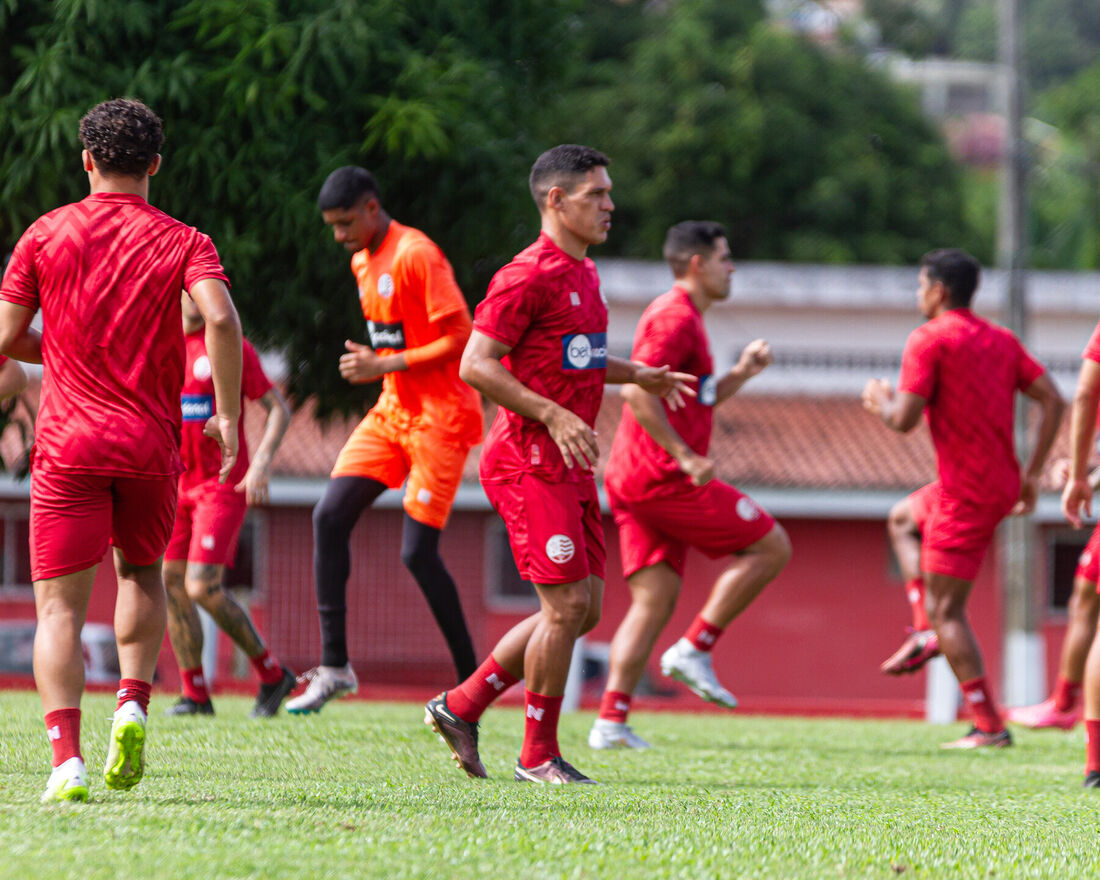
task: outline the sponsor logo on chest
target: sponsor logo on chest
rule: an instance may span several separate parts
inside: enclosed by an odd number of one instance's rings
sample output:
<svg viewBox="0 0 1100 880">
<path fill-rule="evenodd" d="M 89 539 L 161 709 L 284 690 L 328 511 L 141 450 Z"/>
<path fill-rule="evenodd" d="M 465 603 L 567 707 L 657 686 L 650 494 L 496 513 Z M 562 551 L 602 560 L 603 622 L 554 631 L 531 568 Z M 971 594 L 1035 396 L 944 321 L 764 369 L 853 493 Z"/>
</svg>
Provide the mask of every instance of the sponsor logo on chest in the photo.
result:
<svg viewBox="0 0 1100 880">
<path fill-rule="evenodd" d="M 587 333 L 569 334 L 562 337 L 563 356 L 562 361 L 562 369 L 569 370 L 602 369 L 607 368 L 607 336 L 605 331 L 597 333 Z"/>
<path fill-rule="evenodd" d="M 212 395 L 181 394 L 182 421 L 189 422 L 206 421 L 213 415 L 214 407 L 214 400 Z"/>
<path fill-rule="evenodd" d="M 376 350 L 383 349 L 404 350 L 406 346 L 403 326 L 402 322 L 385 323 L 373 321 L 368 321 L 368 332 L 372 347 Z"/>
</svg>

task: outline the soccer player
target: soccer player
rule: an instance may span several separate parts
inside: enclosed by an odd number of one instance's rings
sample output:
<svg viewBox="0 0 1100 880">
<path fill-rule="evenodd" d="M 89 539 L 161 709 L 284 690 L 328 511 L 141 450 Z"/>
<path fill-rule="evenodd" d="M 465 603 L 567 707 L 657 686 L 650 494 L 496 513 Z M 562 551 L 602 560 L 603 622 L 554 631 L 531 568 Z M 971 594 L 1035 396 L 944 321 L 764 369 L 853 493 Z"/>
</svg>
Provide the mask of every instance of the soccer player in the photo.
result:
<svg viewBox="0 0 1100 880">
<path fill-rule="evenodd" d="M 439 553 L 439 541 L 461 479 L 468 450 L 482 439 L 483 420 L 479 395 L 459 378 L 459 360 L 471 330 L 470 313 L 445 255 L 424 233 L 393 220 L 383 208 L 376 180 L 365 168 L 346 166 L 331 172 L 322 187 L 317 201 L 325 223 L 332 228 L 335 240 L 349 250 L 370 338 L 370 347 L 349 341 L 339 363 L 340 374 L 352 384 L 383 380 L 382 394 L 340 452 L 323 495 L 314 510 L 314 568 L 322 646 L 320 666 L 306 673 L 307 691 L 287 703 L 287 710 L 295 714 L 319 711 L 328 700 L 357 691 L 357 679 L 348 659 L 346 639 L 346 591 L 350 568 L 349 538 L 356 521 L 384 490 L 406 484 L 401 559 L 416 580 L 447 643 L 460 679 L 474 670 L 476 660 L 455 584 Z"/>
<path fill-rule="evenodd" d="M 253 346 L 243 340 L 242 399 L 258 400 L 267 412 L 264 435 L 250 463 L 242 419 L 238 424 L 238 461 L 224 483 L 219 478 L 221 454 L 216 443 L 202 432 L 213 409 L 214 389 L 206 347 L 203 317 L 189 296 L 183 294 L 182 305 L 186 352 L 185 377 L 181 400 L 183 424 L 182 458 L 185 471 L 180 477 L 175 524 L 165 556 L 163 572 L 168 602 L 168 631 L 181 673 L 183 696 L 165 712 L 169 715 L 215 714 L 200 664 L 204 636 L 195 604 L 201 606 L 248 657 L 261 682 L 250 717 L 272 717 L 296 683 L 296 677 L 270 654 L 249 615 L 223 587 L 226 566 L 232 563 L 247 507 L 267 501 L 270 465 L 290 421 L 290 411 L 283 396 L 266 377 Z"/>
<path fill-rule="evenodd" d="M 944 748 L 1002 747 L 1012 744 L 984 673 L 980 651 L 965 614 L 966 600 L 998 523 L 1010 513 L 1023 514 L 1034 510 L 1041 470 L 1055 436 L 1065 404 L 1049 376 L 1011 332 L 975 315 L 969 307 L 980 278 L 980 266 L 974 258 L 960 250 L 942 249 L 926 254 L 920 265 L 917 304 L 927 322 L 910 334 L 904 350 L 897 391 L 884 379 L 870 379 L 862 394 L 863 406 L 896 432 L 911 431 L 925 411 L 936 454 L 939 480 L 915 492 L 903 502 L 912 531 L 891 535 L 908 534 L 900 555 L 904 566 L 918 565 L 928 597 L 931 627 L 960 685 L 975 722 L 970 732 Z M 1022 473 L 1014 451 L 1013 420 L 1017 389 L 1038 403 L 1041 411 L 1034 448 Z"/>
<path fill-rule="evenodd" d="M 619 532 L 624 571 L 632 595 L 631 605 L 611 642 L 608 682 L 588 742 L 595 749 L 650 746 L 626 724 L 632 697 L 659 636 L 673 612 L 681 586 L 687 547 L 696 547 L 711 558 L 732 557 L 730 565 L 716 581 L 708 599 L 683 636 L 661 656 L 661 672 L 680 681 L 705 700 L 733 709 L 737 699 L 716 680 L 710 655 L 722 633 L 789 561 L 791 549 L 785 530 L 747 496 L 715 477 L 715 462 L 707 456 L 714 409 L 772 362 L 771 350 L 764 340 L 750 341 L 731 370 L 715 376 L 703 317 L 712 304 L 728 299 L 734 267 L 723 226 L 712 222 L 688 221 L 672 226 L 666 237 L 663 254 L 673 273 L 676 284 L 647 307 L 636 329 L 631 359 L 639 362 L 670 364 L 672 369 L 698 376 L 698 396 L 676 411 L 634 386 L 623 387 L 623 414 L 606 467 L 605 486 Z"/>
<path fill-rule="evenodd" d="M 539 783 L 589 783 L 593 782 L 562 758 L 556 732 L 574 641 L 598 622 L 604 584 L 605 551 L 598 497 L 592 471 L 599 455 L 593 428 L 606 382 L 633 383 L 680 404 L 689 376 L 609 356 L 606 349 L 607 310 L 588 248 L 606 240 L 613 206 L 607 157 L 592 148 L 562 144 L 542 154 L 533 165 L 528 183 L 541 217 L 541 235 L 495 275 L 475 314 L 474 329 L 462 359 L 462 378 L 500 405 L 480 459 L 480 476 L 488 498 L 505 523 L 520 575 L 534 584 L 541 609 L 508 631 L 477 671 L 455 689 L 444 692 L 426 704 L 425 722 L 435 729 L 469 777 L 486 777 L 477 748 L 479 718 L 490 703 L 521 677 L 525 678 L 525 733 L 514 779 Z"/>
<path fill-rule="evenodd" d="M 214 383 L 215 407 L 206 429 L 222 444 L 221 478 L 230 474 L 237 455 L 242 340 L 239 322 L 216 251 L 209 238 L 148 204 L 149 178 L 160 169 L 161 120 L 141 102 L 116 98 L 93 107 L 80 122 L 83 167 L 89 176 L 90 196 L 42 216 L 21 236 L 0 288 L 0 353 L 44 365 L 31 490 L 31 562 L 37 617 L 33 664 L 55 766 L 42 800 L 87 800 L 88 783 L 79 742 L 84 666 L 80 637 L 98 564 L 112 543 L 118 584 L 114 623 L 121 677 L 105 769 L 107 788 L 128 790 L 142 779 L 146 716 L 153 675 L 167 619 L 160 561 L 171 535 L 180 465 L 180 394 L 185 366 L 179 291 L 187 288 L 206 321 L 206 341 Z M 29 326 L 39 307 L 42 311 L 42 335 Z"/>
</svg>

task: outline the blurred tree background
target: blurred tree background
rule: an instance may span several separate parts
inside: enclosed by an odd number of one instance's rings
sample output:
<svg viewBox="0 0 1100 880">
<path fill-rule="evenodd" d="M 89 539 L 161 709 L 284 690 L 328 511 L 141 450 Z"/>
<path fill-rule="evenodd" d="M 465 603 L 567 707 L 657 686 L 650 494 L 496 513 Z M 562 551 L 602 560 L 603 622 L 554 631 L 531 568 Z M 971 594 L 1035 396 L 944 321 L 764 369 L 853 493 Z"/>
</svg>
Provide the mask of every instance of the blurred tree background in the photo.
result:
<svg viewBox="0 0 1100 880">
<path fill-rule="evenodd" d="M 229 271 L 247 332 L 259 344 L 285 350 L 294 395 L 316 394 L 322 411 L 363 407 L 373 389 L 348 387 L 335 370 L 344 339 L 364 336 L 346 254 L 321 223 L 314 200 L 323 178 L 339 164 L 363 164 L 376 173 L 392 216 L 426 230 L 447 252 L 471 303 L 479 300 L 492 273 L 535 236 L 539 220 L 525 188 L 530 161 L 542 150 L 564 140 L 588 143 L 610 153 L 617 211 L 610 241 L 594 254 L 657 258 L 667 225 L 690 216 L 725 221 L 737 258 L 880 263 L 909 263 L 930 247 L 956 243 L 989 260 L 994 248 L 985 188 L 951 159 L 941 134 L 921 114 L 916 96 L 864 62 L 860 52 L 824 48 L 773 25 L 761 0 L 545 0 L 537 4 L 502 4 L 476 0 L 145 0 L 0 0 L 0 246 L 9 248 L 37 215 L 87 193 L 78 162 L 77 120 L 92 104 L 112 96 L 131 95 L 148 102 L 166 121 L 165 167 L 151 188 L 154 204 L 211 234 Z M 1041 259 L 1050 265 L 1096 265 L 1097 187 L 1082 191 L 1081 174 L 1096 183 L 1100 153 L 1100 118 L 1095 107 L 1100 68 L 1084 70 L 1100 38 L 1100 16 L 1069 17 L 1075 0 L 1041 0 L 1073 25 L 1074 41 L 1046 59 L 1036 119 L 1059 158 L 1041 170 L 1048 188 L 1036 197 L 1035 222 L 1051 229 Z M 917 54 L 947 50 L 980 53 L 990 25 L 978 13 L 993 3 L 867 1 L 885 40 Z"/>
</svg>

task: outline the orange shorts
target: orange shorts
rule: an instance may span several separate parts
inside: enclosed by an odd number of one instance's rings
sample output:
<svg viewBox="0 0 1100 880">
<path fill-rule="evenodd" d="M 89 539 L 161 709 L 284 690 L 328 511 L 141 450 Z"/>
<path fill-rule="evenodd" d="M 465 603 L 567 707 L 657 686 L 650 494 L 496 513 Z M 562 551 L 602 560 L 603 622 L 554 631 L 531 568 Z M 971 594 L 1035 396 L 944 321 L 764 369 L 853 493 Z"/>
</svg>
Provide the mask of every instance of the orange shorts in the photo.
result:
<svg viewBox="0 0 1100 880">
<path fill-rule="evenodd" d="M 468 451 L 474 445 L 453 435 L 414 421 L 404 424 L 374 409 L 369 412 L 352 433 L 339 454 L 331 473 L 331 477 L 356 476 L 377 480 L 392 489 L 407 484 L 403 505 L 410 517 L 427 526 L 442 529 L 446 523 L 461 480 Z"/>
</svg>

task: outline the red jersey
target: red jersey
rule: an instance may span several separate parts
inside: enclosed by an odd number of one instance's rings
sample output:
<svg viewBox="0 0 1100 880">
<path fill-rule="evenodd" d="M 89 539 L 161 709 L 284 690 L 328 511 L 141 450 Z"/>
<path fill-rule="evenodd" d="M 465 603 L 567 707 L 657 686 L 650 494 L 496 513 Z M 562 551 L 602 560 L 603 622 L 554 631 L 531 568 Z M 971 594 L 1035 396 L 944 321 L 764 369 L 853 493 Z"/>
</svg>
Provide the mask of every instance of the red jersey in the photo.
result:
<svg viewBox="0 0 1100 880">
<path fill-rule="evenodd" d="M 501 361 L 517 380 L 533 391 L 570 410 L 593 428 L 602 398 L 607 364 L 607 307 L 600 290 L 597 271 L 591 259 L 577 260 L 560 250 L 544 232 L 538 239 L 493 276 L 486 297 L 475 310 L 474 329 L 512 349 Z M 567 468 L 558 448 L 545 425 L 500 407 L 486 438 L 480 464 L 481 479 L 486 482 L 513 480 L 525 472 L 550 482 L 569 482 L 592 478 L 591 472 L 579 466 Z"/>
<path fill-rule="evenodd" d="M 442 337 L 441 319 L 468 308 L 445 254 L 424 233 L 391 220 L 383 241 L 373 254 L 364 248 L 353 255 L 351 267 L 357 279 L 362 310 L 367 321 L 372 349 L 382 356 L 426 345 Z M 416 418 L 472 444 L 481 441 L 483 421 L 479 394 L 459 377 L 460 358 L 426 366 L 413 365 L 407 370 L 387 373 L 383 380 L 383 389 L 375 408 L 399 422 Z"/>
<path fill-rule="evenodd" d="M 1098 362 L 1100 362 L 1100 322 L 1094 329 L 1086 345 L 1082 358 Z"/>
<path fill-rule="evenodd" d="M 655 299 L 645 310 L 636 329 L 631 359 L 658 366 L 668 364 L 672 370 L 698 376 L 697 397 L 685 397 L 685 405 L 673 411 L 665 401 L 661 401 L 671 427 L 696 454 L 706 456 L 709 447 L 717 384 L 703 317 L 684 288 L 675 285 L 671 290 Z M 656 443 L 636 419 L 629 405 L 624 403 L 621 421 L 614 440 L 605 473 L 606 486 L 624 499 L 641 500 L 672 493 L 691 486 L 690 478 L 681 471 L 672 456 Z"/>
<path fill-rule="evenodd" d="M 40 408 L 36 424 L 36 459 L 58 469 L 110 475 L 174 476 L 179 473 L 180 397 L 185 367 L 180 292 L 205 279 L 228 281 L 209 237 L 165 214 L 134 194 L 98 193 L 40 217 L 20 238 L 0 287 L 1 299 L 42 313 L 43 376 Z"/>
<path fill-rule="evenodd" d="M 1013 441 L 1013 418 L 1016 392 L 1027 388 L 1045 371 L 1011 332 L 973 314 L 969 309 L 952 309 L 931 320 L 911 333 L 904 349 L 898 390 L 918 395 L 928 401 L 925 411 L 936 452 L 938 473 L 944 489 L 953 496 L 986 504 L 1013 500 L 1019 496 L 1020 474 Z"/>
<path fill-rule="evenodd" d="M 203 434 L 205 424 L 215 411 L 214 385 L 205 340 L 205 327 L 185 335 L 186 365 L 181 400 L 182 420 L 182 435 L 181 456 L 185 471 L 181 478 L 182 486 L 191 487 L 201 483 L 218 480 L 221 463 L 221 451 L 217 441 Z M 248 340 L 243 340 L 242 377 L 242 408 L 245 399 L 255 400 L 264 396 L 272 387 L 262 368 L 258 355 Z M 225 482 L 226 486 L 233 487 L 242 479 L 248 468 L 249 459 L 244 430 L 244 418 L 238 421 L 239 451 L 237 461 Z"/>
</svg>

